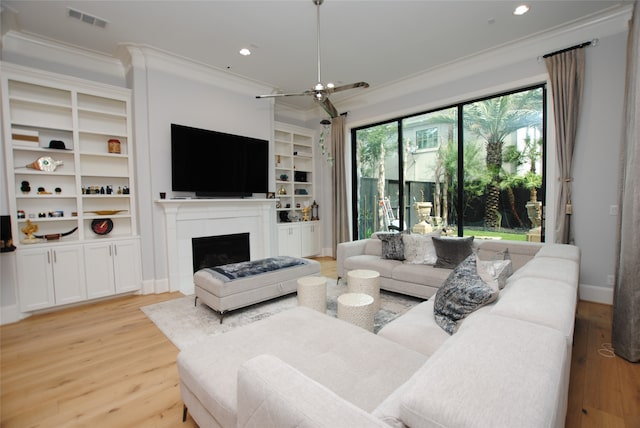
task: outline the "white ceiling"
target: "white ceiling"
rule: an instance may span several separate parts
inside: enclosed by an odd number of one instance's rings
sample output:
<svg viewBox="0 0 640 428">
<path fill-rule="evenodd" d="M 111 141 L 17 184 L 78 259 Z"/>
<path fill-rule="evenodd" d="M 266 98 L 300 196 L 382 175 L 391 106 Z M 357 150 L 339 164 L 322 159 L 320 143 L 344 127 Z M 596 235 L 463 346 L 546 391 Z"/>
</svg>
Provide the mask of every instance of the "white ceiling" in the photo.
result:
<svg viewBox="0 0 640 428">
<path fill-rule="evenodd" d="M 311 88 L 317 81 L 317 52 L 316 7 L 311 0 L 157 1 L 152 0 L 72 1 L 1 0 L 4 23 L 11 22 L 10 28 L 112 56 L 120 43 L 148 45 L 266 84 L 283 92 L 299 92 Z M 366 80 L 374 89 L 449 62 L 573 23 L 633 2 L 633 0 L 552 0 L 501 0 L 497 1 L 427 0 L 326 0 L 321 7 L 321 33 L 322 81 L 343 84 Z M 106 28 L 99 28 L 67 16 L 69 7 L 107 21 Z M 287 97 L 276 101 L 306 110 L 312 106 L 311 97 Z M 514 7 L 527 2 L 532 8 L 525 16 L 513 16 Z M 333 102 L 367 89 L 355 89 L 331 96 Z M 253 53 L 245 58 L 237 52 L 243 47 L 249 47 Z"/>
</svg>

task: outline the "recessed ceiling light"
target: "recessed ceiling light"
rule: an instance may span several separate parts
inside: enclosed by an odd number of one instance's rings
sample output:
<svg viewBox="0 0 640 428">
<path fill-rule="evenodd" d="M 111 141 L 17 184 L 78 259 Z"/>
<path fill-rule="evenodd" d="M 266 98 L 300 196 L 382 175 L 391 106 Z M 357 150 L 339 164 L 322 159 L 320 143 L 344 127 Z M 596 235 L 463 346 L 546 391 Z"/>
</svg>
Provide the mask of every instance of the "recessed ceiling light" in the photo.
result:
<svg viewBox="0 0 640 428">
<path fill-rule="evenodd" d="M 529 11 L 529 6 L 525 4 L 519 6 L 514 10 L 513 14 L 518 16 L 523 15 Z"/>
<path fill-rule="evenodd" d="M 251 51 L 250 50 L 246 48 L 242 48 L 239 52 L 241 55 L 246 56 L 251 55 Z"/>
</svg>

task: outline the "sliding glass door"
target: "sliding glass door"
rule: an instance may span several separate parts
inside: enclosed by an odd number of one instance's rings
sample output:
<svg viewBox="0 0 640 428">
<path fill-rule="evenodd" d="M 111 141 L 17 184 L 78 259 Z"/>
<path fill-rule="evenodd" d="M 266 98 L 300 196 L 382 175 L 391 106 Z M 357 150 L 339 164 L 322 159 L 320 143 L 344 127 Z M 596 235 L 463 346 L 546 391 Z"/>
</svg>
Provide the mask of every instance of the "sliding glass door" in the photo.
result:
<svg viewBox="0 0 640 428">
<path fill-rule="evenodd" d="M 486 239 L 542 240 L 542 209 L 544 205 L 544 156 L 545 90 L 542 85 L 501 95 L 490 97 L 352 130 L 353 152 L 353 181 L 354 239 L 366 238 L 376 231 L 407 230 L 417 233 L 426 233 L 435 229 L 441 229 L 452 235 L 464 236 L 473 235 Z"/>
</svg>

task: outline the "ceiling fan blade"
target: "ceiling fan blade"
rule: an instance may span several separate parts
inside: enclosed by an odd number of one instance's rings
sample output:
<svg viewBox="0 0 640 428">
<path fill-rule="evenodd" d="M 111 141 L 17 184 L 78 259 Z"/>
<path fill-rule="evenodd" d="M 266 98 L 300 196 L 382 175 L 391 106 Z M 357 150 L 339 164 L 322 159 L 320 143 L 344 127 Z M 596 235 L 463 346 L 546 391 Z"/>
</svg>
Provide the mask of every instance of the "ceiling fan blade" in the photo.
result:
<svg viewBox="0 0 640 428">
<path fill-rule="evenodd" d="M 273 94 L 257 95 L 256 98 L 264 98 L 283 97 L 296 96 L 313 95 L 314 93 L 315 92 L 311 91 L 308 90 L 300 93 L 279 93 Z"/>
<path fill-rule="evenodd" d="M 366 82 L 360 81 L 362 82 L 358 82 L 339 86 L 333 88 L 329 88 L 325 89 L 325 92 L 330 93 L 338 92 L 350 89 L 359 88 L 368 88 L 369 84 Z"/>
<path fill-rule="evenodd" d="M 322 99 L 316 99 L 323 109 L 328 113 L 331 118 L 335 118 L 339 116 L 339 114 L 336 108 L 335 107 L 327 97 L 323 97 Z"/>
</svg>

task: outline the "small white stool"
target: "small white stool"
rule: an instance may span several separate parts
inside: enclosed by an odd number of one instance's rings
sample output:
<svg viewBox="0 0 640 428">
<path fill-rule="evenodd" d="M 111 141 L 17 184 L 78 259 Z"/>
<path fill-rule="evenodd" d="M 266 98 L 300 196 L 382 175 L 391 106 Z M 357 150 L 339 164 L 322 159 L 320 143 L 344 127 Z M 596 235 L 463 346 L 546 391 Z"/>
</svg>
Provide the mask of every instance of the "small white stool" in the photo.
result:
<svg viewBox="0 0 640 428">
<path fill-rule="evenodd" d="M 374 301 L 373 297 L 363 293 L 345 293 L 337 298 L 338 305 L 337 314 L 339 319 L 363 328 L 369 331 L 373 332 L 374 322 L 374 313 L 373 309 Z"/>
<path fill-rule="evenodd" d="M 298 305 L 307 307 L 326 314 L 327 306 L 327 278 L 320 276 L 305 276 L 307 277 L 302 277 L 297 280 L 297 297 Z"/>
<path fill-rule="evenodd" d="M 380 308 L 380 275 L 377 271 L 362 269 L 348 271 L 347 277 L 348 293 L 363 293 L 371 296 L 374 300 L 374 309 L 376 313 Z"/>
</svg>

